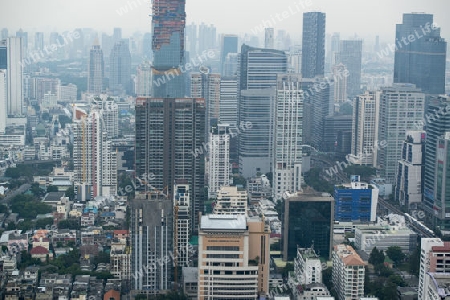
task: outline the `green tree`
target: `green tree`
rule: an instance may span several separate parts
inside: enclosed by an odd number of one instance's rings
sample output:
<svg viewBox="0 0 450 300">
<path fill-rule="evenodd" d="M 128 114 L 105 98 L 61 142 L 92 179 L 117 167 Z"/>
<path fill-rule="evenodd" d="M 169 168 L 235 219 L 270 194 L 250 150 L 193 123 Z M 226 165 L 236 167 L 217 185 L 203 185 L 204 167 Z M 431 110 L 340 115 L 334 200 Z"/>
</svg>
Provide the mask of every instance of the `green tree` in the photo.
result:
<svg viewBox="0 0 450 300">
<path fill-rule="evenodd" d="M 8 213 L 9 210 L 7 206 L 2 204 L 0 204 L 0 213 Z"/>
<path fill-rule="evenodd" d="M 61 229 L 67 229 L 76 230 L 80 230 L 81 226 L 79 219 L 75 218 L 68 218 L 70 219 L 62 220 L 58 223 L 58 228 Z"/>
<path fill-rule="evenodd" d="M 389 281 L 383 286 L 382 291 L 382 299 L 389 300 L 393 299 L 397 299 L 398 295 L 397 294 L 397 285 L 394 283 Z"/>
<path fill-rule="evenodd" d="M 409 273 L 417 276 L 419 275 L 420 267 L 420 247 L 417 247 L 412 253 L 409 258 Z"/>
<path fill-rule="evenodd" d="M 68 188 L 65 192 L 65 196 L 68 197 L 69 197 L 70 200 L 73 201 L 75 197 L 75 194 L 74 187 L 72 186 Z"/>
<path fill-rule="evenodd" d="M 404 254 L 399 246 L 391 246 L 387 249 L 386 253 L 394 262 L 397 265 L 405 259 L 405 254 Z"/>
<path fill-rule="evenodd" d="M 53 226 L 54 219 L 50 217 L 51 218 L 44 218 L 36 220 L 36 224 L 35 225 L 36 229 L 44 229 L 49 228 L 52 224 Z"/>
<path fill-rule="evenodd" d="M 382 250 L 378 250 L 375 246 L 371 251 L 368 262 L 373 265 L 375 266 L 376 265 L 383 264 L 385 259 L 385 256 Z"/>
<path fill-rule="evenodd" d="M 46 192 L 48 193 L 53 192 L 58 192 L 58 188 L 55 186 L 51 185 L 50 184 L 47 188 Z"/>
</svg>

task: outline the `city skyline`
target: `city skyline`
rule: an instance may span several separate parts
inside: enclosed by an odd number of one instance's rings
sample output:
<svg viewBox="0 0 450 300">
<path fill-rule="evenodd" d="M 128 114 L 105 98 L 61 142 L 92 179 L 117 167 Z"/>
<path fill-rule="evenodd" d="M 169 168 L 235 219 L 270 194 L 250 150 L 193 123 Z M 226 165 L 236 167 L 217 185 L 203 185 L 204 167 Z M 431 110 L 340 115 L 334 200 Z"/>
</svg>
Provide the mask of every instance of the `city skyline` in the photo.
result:
<svg viewBox="0 0 450 300">
<path fill-rule="evenodd" d="M 240 34 L 245 33 L 264 37 L 264 27 L 273 27 L 277 30 L 287 30 L 295 40 L 301 37 L 302 25 L 302 13 L 310 11 L 321 11 L 327 14 L 326 30 L 328 34 L 340 31 L 342 40 L 353 37 L 374 37 L 379 34 L 382 42 L 387 42 L 395 38 L 395 24 L 401 23 L 403 13 L 416 12 L 423 12 L 435 15 L 435 21 L 439 27 L 443 28 L 442 37 L 450 40 L 450 32 L 444 29 L 450 27 L 450 22 L 445 15 L 445 0 L 434 0 L 426 2 L 419 0 L 408 1 L 404 0 L 392 2 L 387 0 L 372 2 L 352 0 L 347 0 L 345 6 L 330 0 L 298 0 L 264 1 L 248 0 L 244 3 L 232 0 L 225 3 L 199 0 L 188 0 L 186 4 L 187 19 L 185 24 L 196 23 L 214 24 L 217 28 L 219 33 Z M 89 2 L 85 0 L 74 2 L 69 6 L 63 5 L 55 0 L 48 0 L 43 3 L 34 2 L 29 0 L 21 0 L 1 5 L 0 16 L 0 28 L 7 27 L 12 33 L 21 28 L 25 31 L 61 31 L 88 27 L 109 32 L 115 27 L 123 27 L 125 37 L 137 31 L 143 33 L 151 31 L 151 6 L 148 0 L 130 0 L 126 1 L 118 0 Z M 233 22 L 229 22 L 229 18 L 223 16 L 233 16 Z M 102 12 L 100 22 L 98 11 Z M 39 14 L 32 13 L 39 10 Z"/>
</svg>

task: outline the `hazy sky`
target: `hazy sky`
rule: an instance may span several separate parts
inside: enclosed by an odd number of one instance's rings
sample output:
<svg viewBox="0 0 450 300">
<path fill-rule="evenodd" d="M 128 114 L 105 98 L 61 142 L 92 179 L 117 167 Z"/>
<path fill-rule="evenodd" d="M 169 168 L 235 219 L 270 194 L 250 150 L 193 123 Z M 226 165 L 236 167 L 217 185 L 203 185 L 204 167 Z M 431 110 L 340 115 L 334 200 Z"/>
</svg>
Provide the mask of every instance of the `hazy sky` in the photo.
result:
<svg viewBox="0 0 450 300">
<path fill-rule="evenodd" d="M 450 38 L 450 19 L 448 15 L 450 8 L 450 0 L 264 0 L 186 0 L 187 22 L 215 24 L 219 33 L 250 33 L 266 21 L 275 20 L 274 25 L 275 29 L 286 29 L 295 40 L 302 30 L 302 13 L 306 11 L 322 11 L 326 13 L 327 33 L 340 32 L 342 38 L 347 38 L 356 34 L 362 37 L 380 35 L 381 40 L 389 41 L 395 37 L 395 24 L 402 22 L 402 14 L 406 12 L 424 12 L 434 14 L 434 20 L 441 28 L 441 34 L 448 42 Z M 60 31 L 73 29 L 79 27 L 90 27 L 112 34 L 112 27 L 122 27 L 125 36 L 137 30 L 143 32 L 150 31 L 151 21 L 149 15 L 151 11 L 149 0 L 9 0 L 0 0 L 0 28 L 8 27 L 13 34 L 20 27 L 27 31 Z"/>
</svg>

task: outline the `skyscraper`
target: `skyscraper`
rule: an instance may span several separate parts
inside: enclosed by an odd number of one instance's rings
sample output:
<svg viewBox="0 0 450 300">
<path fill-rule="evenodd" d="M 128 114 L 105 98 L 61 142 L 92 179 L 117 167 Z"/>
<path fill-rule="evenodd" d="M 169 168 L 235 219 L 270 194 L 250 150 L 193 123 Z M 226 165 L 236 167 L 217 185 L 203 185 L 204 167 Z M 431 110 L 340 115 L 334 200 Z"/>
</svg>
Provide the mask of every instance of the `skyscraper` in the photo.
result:
<svg viewBox="0 0 450 300">
<path fill-rule="evenodd" d="M 42 32 L 36 32 L 35 35 L 35 40 L 34 49 L 35 51 L 39 51 L 44 49 L 44 33 Z"/>
<path fill-rule="evenodd" d="M 237 95 L 237 77 L 236 76 L 232 77 L 222 77 L 220 87 L 219 119 L 219 123 L 225 124 L 229 124 L 231 129 L 235 130 L 237 122 L 237 110 L 238 106 Z"/>
<path fill-rule="evenodd" d="M 273 196 L 280 199 L 285 192 L 296 192 L 301 190 L 302 176 L 301 178 L 302 166 L 302 142 L 303 92 L 301 89 L 301 74 L 279 74 L 278 78 L 276 96 L 273 109 L 273 129 L 274 127 L 273 156 Z"/>
<path fill-rule="evenodd" d="M 0 69 L 0 134 L 4 134 L 5 133 L 7 117 L 7 95 L 6 74 L 6 70 L 4 70 Z"/>
<path fill-rule="evenodd" d="M 184 74 L 180 68 L 185 61 L 184 57 L 185 47 L 185 21 L 186 17 L 185 8 L 185 0 L 156 0 L 152 2 L 152 30 L 153 38 L 152 42 L 153 58 L 153 81 L 160 84 L 153 84 L 152 89 L 153 97 L 160 98 L 177 98 L 185 96 L 184 87 Z"/>
<path fill-rule="evenodd" d="M 377 167 L 377 147 L 376 143 L 378 139 L 378 134 L 380 110 L 380 92 L 372 92 L 366 91 L 365 93 L 356 97 L 353 101 L 352 140 L 351 147 L 351 153 L 355 159 L 353 163 L 357 164 Z"/>
<path fill-rule="evenodd" d="M 345 71 L 345 66 L 341 63 L 342 64 L 335 65 L 331 68 L 335 79 L 336 79 L 334 85 L 334 95 L 335 111 L 336 109 L 336 105 L 339 105 L 347 101 L 347 77 L 345 76 L 339 76 L 339 74 L 343 74 Z"/>
<path fill-rule="evenodd" d="M 440 36 L 440 28 L 434 27 L 433 18 L 433 14 L 415 13 L 403 14 L 403 24 L 396 24 L 396 34 L 394 72 L 394 83 L 410 83 L 414 84 L 426 94 L 441 94 L 445 93 L 445 68 L 447 44 L 445 40 Z"/>
<path fill-rule="evenodd" d="M 10 37 L 6 39 L 7 57 L 7 112 L 9 116 L 21 116 L 23 113 L 23 70 L 21 65 L 23 57 L 23 42 L 21 37 Z"/>
<path fill-rule="evenodd" d="M 190 191 L 190 187 L 186 180 L 180 180 L 175 183 L 174 190 L 173 204 L 174 206 L 174 225 L 176 226 L 176 235 L 175 232 L 175 227 L 174 228 L 174 240 L 176 244 L 174 246 L 176 260 L 176 266 L 183 267 L 189 266 L 192 253 L 189 242 L 191 235 L 191 213 L 192 213 L 191 209 L 192 201 Z"/>
<path fill-rule="evenodd" d="M 148 61 L 144 61 L 143 63 L 139 65 L 137 69 L 136 80 L 136 95 L 139 96 L 151 96 L 152 80 L 152 70 L 151 63 Z"/>
<path fill-rule="evenodd" d="M 142 294 L 155 295 L 171 289 L 171 283 L 173 280 L 173 234 L 173 202 L 163 194 L 157 193 L 151 193 L 147 195 L 138 195 L 131 202 L 131 245 L 132 249 L 131 260 L 131 281 L 132 295 Z"/>
<path fill-rule="evenodd" d="M 216 46 L 216 27 L 212 24 L 208 25 L 204 23 L 199 24 L 198 41 L 198 53 L 201 53 L 206 50 L 214 49 Z"/>
<path fill-rule="evenodd" d="M 104 66 L 103 53 L 102 49 L 101 49 L 97 39 L 96 39 L 90 51 L 90 56 L 88 72 L 88 93 L 98 94 L 102 94 L 103 88 Z"/>
<path fill-rule="evenodd" d="M 109 86 L 110 90 L 117 94 L 125 93 L 130 95 L 131 89 L 131 56 L 128 45 L 123 41 L 121 41 L 116 43 L 111 51 L 110 60 L 110 73 Z"/>
<path fill-rule="evenodd" d="M 395 84 L 391 87 L 387 87 L 382 89 L 380 97 L 380 112 L 378 140 L 386 142 L 386 147 L 382 147 L 378 152 L 378 163 L 381 168 L 381 174 L 389 183 L 394 183 L 399 160 L 401 156 L 403 142 L 406 137 L 407 131 L 416 129 L 417 123 L 422 121 L 424 116 L 425 96 L 421 91 L 412 84 Z"/>
<path fill-rule="evenodd" d="M 361 90 L 360 86 L 361 82 L 361 74 L 362 52 L 362 40 L 342 40 L 340 43 L 339 51 L 336 57 L 336 63 L 339 64 L 340 63 L 344 65 L 348 71 L 347 84 L 347 92 L 348 98 L 352 99 L 359 94 Z"/>
<path fill-rule="evenodd" d="M 274 28 L 265 28 L 265 43 L 264 48 L 269 49 L 274 49 L 274 44 L 275 40 L 274 33 Z"/>
<path fill-rule="evenodd" d="M 136 177 L 149 183 L 141 187 L 142 192 L 153 191 L 162 191 L 170 196 L 173 195 L 174 182 L 185 179 L 190 186 L 192 230 L 197 230 L 198 222 L 198 211 L 203 212 L 204 190 L 204 161 L 203 150 L 205 139 L 205 107 L 203 99 L 187 98 L 165 98 L 137 97 L 136 102 Z"/>
<path fill-rule="evenodd" d="M 190 56 L 193 57 L 197 55 L 197 25 L 194 23 L 190 23 L 192 24 L 187 25 L 185 30 L 186 36 L 186 48 L 189 53 Z"/>
<path fill-rule="evenodd" d="M 21 29 L 20 28 L 16 33 L 16 37 L 18 38 L 22 38 L 22 49 L 24 54 L 26 54 L 28 51 L 28 32 L 23 31 L 22 27 Z"/>
<path fill-rule="evenodd" d="M 231 169 L 230 162 L 230 143 L 229 124 L 219 124 L 211 128 L 209 139 L 210 144 L 209 149 L 208 176 L 208 199 L 215 197 L 220 187 L 230 185 L 230 173 Z"/>
<path fill-rule="evenodd" d="M 257 172 L 266 173 L 271 171 L 271 163 L 270 156 L 272 152 L 271 139 L 270 133 L 272 128 L 271 111 L 275 95 L 275 89 L 277 82 L 277 74 L 286 73 L 287 69 L 287 56 L 283 51 L 267 49 L 254 48 L 244 44 L 241 49 L 240 74 L 239 90 L 238 125 L 249 122 L 252 124 L 252 129 L 244 131 L 239 134 L 239 164 L 241 175 L 248 177 L 254 176 Z"/>
<path fill-rule="evenodd" d="M 324 76 L 325 52 L 325 20 L 326 18 L 325 13 L 319 12 L 307 12 L 303 14 L 303 24 L 302 47 L 302 76 L 306 78 L 313 78 L 317 76 Z"/>
<path fill-rule="evenodd" d="M 221 70 L 221 75 L 225 74 L 224 73 L 224 66 L 226 58 L 229 53 L 237 53 L 238 51 L 238 36 L 236 35 L 226 34 L 228 35 L 223 35 L 222 39 L 221 52 L 221 58 L 220 62 Z"/>
</svg>

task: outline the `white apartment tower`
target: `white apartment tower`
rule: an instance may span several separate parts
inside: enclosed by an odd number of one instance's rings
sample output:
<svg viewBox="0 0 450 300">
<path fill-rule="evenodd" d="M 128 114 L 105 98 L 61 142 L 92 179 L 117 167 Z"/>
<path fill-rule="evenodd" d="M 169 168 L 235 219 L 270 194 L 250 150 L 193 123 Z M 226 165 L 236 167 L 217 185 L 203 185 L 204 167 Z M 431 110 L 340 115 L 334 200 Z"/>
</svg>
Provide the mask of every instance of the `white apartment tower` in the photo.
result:
<svg viewBox="0 0 450 300">
<path fill-rule="evenodd" d="M 277 87 L 273 110 L 274 114 L 273 123 L 274 130 L 273 143 L 273 193 L 274 197 L 281 197 L 286 192 L 296 192 L 301 190 L 302 176 L 301 177 L 302 161 L 302 134 L 303 112 L 303 92 L 301 88 L 301 75 L 297 74 L 287 74 L 285 75 L 278 75 Z"/>
<path fill-rule="evenodd" d="M 107 134 L 108 138 L 114 138 L 118 136 L 119 135 L 119 131 L 118 110 L 118 105 L 110 98 L 106 99 L 104 99 L 100 102 L 96 104 L 101 108 L 101 112 L 104 124 Z"/>
<path fill-rule="evenodd" d="M 309 249 L 301 248 L 297 248 L 297 256 L 294 260 L 294 273 L 298 284 L 304 285 L 312 283 L 322 283 L 322 264 L 319 256 L 315 252 L 313 248 L 307 248 Z"/>
<path fill-rule="evenodd" d="M 247 215 L 247 209 L 248 195 L 245 190 L 240 190 L 235 186 L 223 186 L 217 192 L 217 199 L 214 206 L 213 213 L 219 215 Z"/>
<path fill-rule="evenodd" d="M 139 65 L 137 69 L 136 80 L 136 95 L 139 96 L 151 96 L 152 77 L 152 73 L 151 64 L 149 61 L 146 61 Z"/>
<path fill-rule="evenodd" d="M 191 204 L 190 185 L 185 181 L 179 180 L 174 187 L 174 226 L 174 240 L 176 244 L 174 245 L 176 261 L 176 265 L 180 267 L 188 267 L 191 253 L 189 243 L 191 228 L 190 215 L 191 207 L 190 209 Z"/>
<path fill-rule="evenodd" d="M 7 112 L 8 116 L 21 116 L 23 113 L 23 102 L 24 98 L 23 93 L 23 68 L 22 64 L 23 54 L 23 43 L 22 38 L 18 37 L 8 37 L 6 41 L 7 51 Z"/>
<path fill-rule="evenodd" d="M 377 166 L 377 147 L 376 147 L 378 131 L 379 117 L 380 92 L 372 92 L 366 91 L 365 93 L 356 97 L 353 102 L 353 113 L 352 134 L 351 153 L 354 159 L 354 164 L 373 166 Z"/>
<path fill-rule="evenodd" d="M 410 209 L 417 209 L 422 200 L 422 179 L 423 159 L 425 143 L 425 131 L 407 131 L 406 138 L 402 146 L 402 153 L 401 158 L 398 162 L 398 172 L 396 178 L 395 195 L 396 199 L 401 205 L 406 206 Z"/>
<path fill-rule="evenodd" d="M 401 157 L 402 148 L 403 142 L 406 136 L 406 132 L 410 130 L 417 130 L 417 124 L 423 122 L 425 103 L 425 94 L 413 84 L 402 84 L 398 83 L 390 87 L 383 88 L 380 97 L 380 110 L 378 140 L 386 142 L 386 146 L 378 150 L 378 164 L 381 169 L 381 176 L 391 183 L 395 182 L 398 161 Z"/>
<path fill-rule="evenodd" d="M 210 143 L 208 155 L 209 159 L 208 169 L 208 198 L 214 198 L 220 187 L 230 185 L 230 143 L 229 124 L 218 124 L 211 129 L 209 139 Z"/>
<path fill-rule="evenodd" d="M 73 149 L 74 165 L 74 181 L 77 186 L 86 186 L 89 188 L 91 197 L 110 195 L 115 195 L 117 186 L 117 154 L 113 151 L 111 142 L 108 137 L 102 115 L 101 110 L 94 108 L 89 115 L 80 111 L 75 106 L 74 111 L 75 123 L 73 128 L 74 132 L 74 145 Z"/>
<path fill-rule="evenodd" d="M 365 263 L 351 246 L 342 244 L 334 246 L 332 258 L 333 265 L 332 278 L 333 285 L 338 295 L 338 300 L 357 300 L 364 296 Z"/>
</svg>

